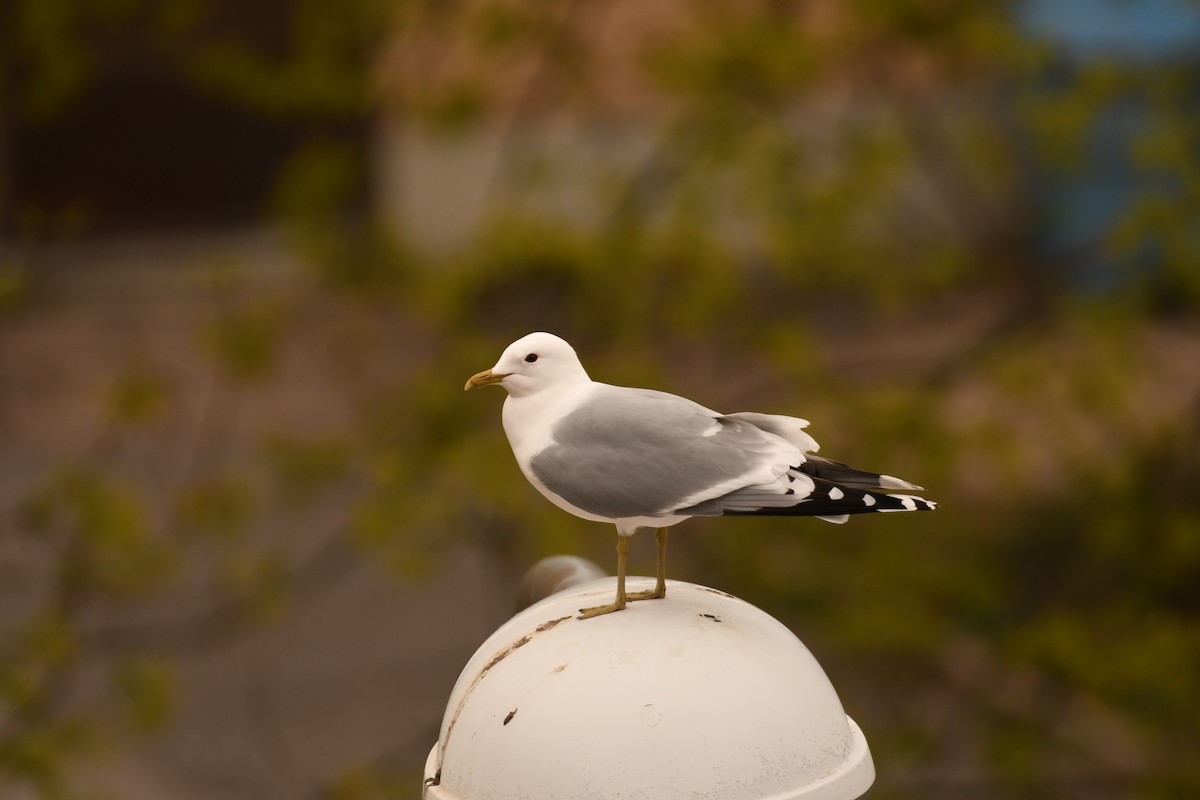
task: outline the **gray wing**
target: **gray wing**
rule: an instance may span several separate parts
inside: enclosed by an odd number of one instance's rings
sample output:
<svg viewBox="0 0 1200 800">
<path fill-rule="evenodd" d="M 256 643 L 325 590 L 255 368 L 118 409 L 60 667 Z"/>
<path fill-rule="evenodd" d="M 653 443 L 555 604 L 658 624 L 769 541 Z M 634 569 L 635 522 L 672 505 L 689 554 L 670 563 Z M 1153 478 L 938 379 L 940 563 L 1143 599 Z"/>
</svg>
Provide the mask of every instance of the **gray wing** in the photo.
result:
<svg viewBox="0 0 1200 800">
<path fill-rule="evenodd" d="M 773 480 L 804 460 L 803 453 L 792 444 L 742 419 L 728 418 L 684 398 L 650 390 L 600 385 L 589 399 L 555 426 L 552 432 L 553 443 L 531 459 L 533 475 L 552 492 L 583 511 L 613 519 L 660 515 L 745 486 Z"/>
</svg>

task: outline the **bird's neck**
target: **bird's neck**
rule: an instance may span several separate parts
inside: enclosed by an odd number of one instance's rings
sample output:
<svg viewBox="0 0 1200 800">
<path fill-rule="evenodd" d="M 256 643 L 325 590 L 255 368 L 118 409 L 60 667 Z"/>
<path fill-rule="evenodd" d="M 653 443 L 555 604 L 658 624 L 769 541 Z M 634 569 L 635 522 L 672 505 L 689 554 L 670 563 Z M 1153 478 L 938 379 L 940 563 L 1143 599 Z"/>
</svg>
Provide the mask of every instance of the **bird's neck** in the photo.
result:
<svg viewBox="0 0 1200 800">
<path fill-rule="evenodd" d="M 593 389 L 595 385 L 591 380 L 584 380 L 550 390 L 518 395 L 510 395 L 504 403 L 502 415 L 503 425 L 511 446 L 518 460 L 531 457 L 551 442 L 553 420 L 559 419 L 578 405 Z"/>
</svg>

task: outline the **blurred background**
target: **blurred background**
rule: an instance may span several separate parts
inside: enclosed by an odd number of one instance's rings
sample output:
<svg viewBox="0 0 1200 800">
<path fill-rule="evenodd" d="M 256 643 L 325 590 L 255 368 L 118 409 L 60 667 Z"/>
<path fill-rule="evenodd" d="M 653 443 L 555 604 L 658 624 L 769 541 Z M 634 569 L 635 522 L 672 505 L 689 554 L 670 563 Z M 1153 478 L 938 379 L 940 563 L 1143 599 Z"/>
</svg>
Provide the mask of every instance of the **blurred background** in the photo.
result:
<svg viewBox="0 0 1200 800">
<path fill-rule="evenodd" d="M 13 0 L 0 6 L 0 796 L 7 798 L 414 798 L 454 679 L 476 646 L 512 612 L 520 574 L 541 556 L 568 551 L 612 567 L 612 530 L 554 509 L 519 474 L 500 426 L 501 391 L 463 395 L 462 384 L 523 333 L 550 329 L 573 342 L 594 379 L 680 392 L 714 408 L 804 415 L 825 455 L 920 482 L 943 505 L 935 514 L 863 516 L 837 527 L 810 520 L 697 519 L 674 530 L 671 576 L 736 593 L 785 622 L 814 652 L 870 741 L 885 798 L 1175 798 L 1200 795 L 1200 28 L 1200 5 L 1186 0 L 748 0 L 342 0 Z M 653 537 L 637 538 L 632 571 L 653 572 Z"/>
</svg>

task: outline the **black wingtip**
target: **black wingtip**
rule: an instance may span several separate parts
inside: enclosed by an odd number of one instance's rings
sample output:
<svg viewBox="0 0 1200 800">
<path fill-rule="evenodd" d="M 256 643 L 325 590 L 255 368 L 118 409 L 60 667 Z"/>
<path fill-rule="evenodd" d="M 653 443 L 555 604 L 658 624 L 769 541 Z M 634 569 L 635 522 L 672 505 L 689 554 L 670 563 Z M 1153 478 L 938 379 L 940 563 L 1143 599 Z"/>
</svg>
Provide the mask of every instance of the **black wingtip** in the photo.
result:
<svg viewBox="0 0 1200 800">
<path fill-rule="evenodd" d="M 838 517 L 849 514 L 876 513 L 936 510 L 938 504 L 934 501 L 907 494 L 892 494 L 845 487 L 817 479 L 815 488 L 812 494 L 793 505 L 752 509 L 731 509 L 724 512 L 725 516 L 805 516 Z"/>
</svg>

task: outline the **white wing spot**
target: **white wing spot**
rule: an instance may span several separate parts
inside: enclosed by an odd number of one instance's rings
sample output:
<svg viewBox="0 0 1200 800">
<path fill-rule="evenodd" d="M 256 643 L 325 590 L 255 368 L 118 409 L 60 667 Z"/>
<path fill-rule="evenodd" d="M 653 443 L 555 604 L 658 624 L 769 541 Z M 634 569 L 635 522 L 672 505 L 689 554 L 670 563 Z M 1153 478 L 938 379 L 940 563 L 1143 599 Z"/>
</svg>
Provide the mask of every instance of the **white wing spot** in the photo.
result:
<svg viewBox="0 0 1200 800">
<path fill-rule="evenodd" d="M 714 420 L 713 425 L 701 433 L 703 437 L 711 437 L 722 431 L 722 424 Z"/>
<path fill-rule="evenodd" d="M 869 494 L 864 494 L 863 501 L 864 505 L 869 507 L 873 507 L 876 503 L 875 498 Z"/>
<path fill-rule="evenodd" d="M 909 497 L 901 497 L 901 503 L 906 510 L 913 511 L 917 510 L 917 505 L 913 498 Z"/>
<path fill-rule="evenodd" d="M 844 492 L 839 488 L 835 486 L 835 487 L 830 488 L 828 495 L 830 500 L 841 500 L 844 496 Z"/>
</svg>

